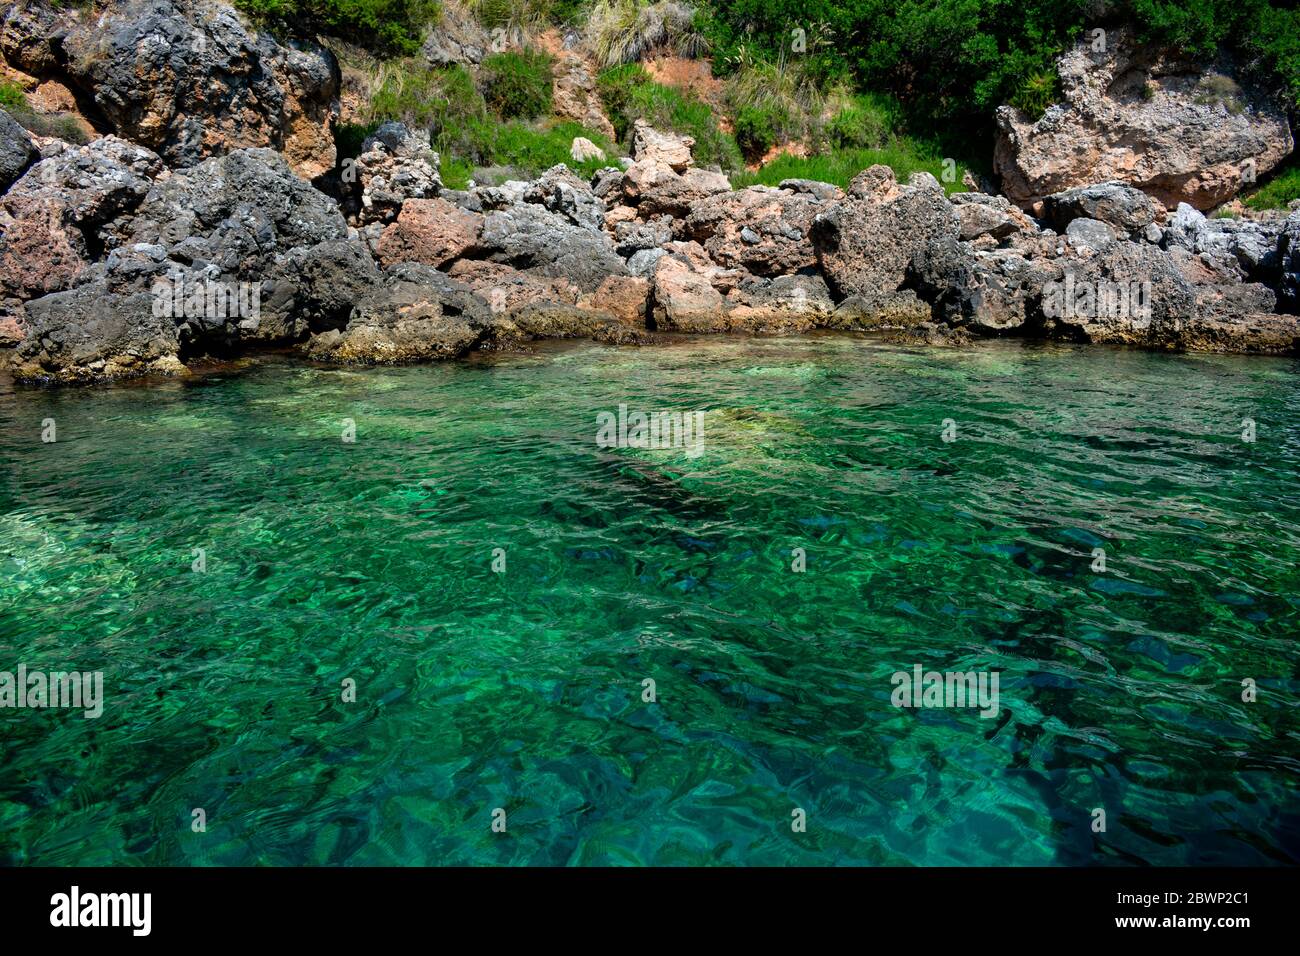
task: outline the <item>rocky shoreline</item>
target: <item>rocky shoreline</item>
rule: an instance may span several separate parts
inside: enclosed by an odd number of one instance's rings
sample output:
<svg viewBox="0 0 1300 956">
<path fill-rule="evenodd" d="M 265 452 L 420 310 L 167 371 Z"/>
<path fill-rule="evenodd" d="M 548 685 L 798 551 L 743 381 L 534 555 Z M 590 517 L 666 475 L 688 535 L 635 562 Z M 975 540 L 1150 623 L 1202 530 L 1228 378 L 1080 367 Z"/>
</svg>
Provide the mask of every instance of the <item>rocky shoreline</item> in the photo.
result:
<svg viewBox="0 0 1300 956">
<path fill-rule="evenodd" d="M 288 346 L 315 360 L 348 364 L 421 362 L 523 347 L 533 339 L 579 337 L 635 345 L 661 333 L 781 335 L 820 329 L 891 332 L 912 341 L 954 345 L 981 336 L 1017 336 L 1180 350 L 1281 354 L 1300 352 L 1300 209 L 1266 221 L 1208 218 L 1184 201 L 1172 209 L 1134 186 L 1112 180 L 1034 197 L 1033 216 L 1002 196 L 946 190 L 925 172 L 899 184 L 888 166 L 865 169 L 845 189 L 804 179 L 734 190 L 724 174 L 695 165 L 692 140 L 636 124 L 627 158 L 587 180 L 558 165 L 533 180 L 456 190 L 444 188 L 428 137 L 394 122 L 383 125 L 337 173 L 328 131 L 338 71 L 327 51 L 306 45 L 290 49 L 248 31 L 226 7 L 153 1 L 97 24 L 70 26 L 69 15 L 22 3 L 5 16 L 0 42 L 7 61 L 78 76 L 114 132 L 81 145 L 29 133 L 0 111 L 0 345 L 0 355 L 20 383 L 89 383 L 152 373 L 183 374 L 195 360 Z M 205 97 L 213 116 L 162 107 L 145 94 L 156 88 L 175 98 L 208 70 L 227 78 Z M 143 70 L 112 67 L 164 27 L 178 39 Z M 87 29 L 97 29 L 109 59 L 68 67 Z M 225 31 L 194 54 L 192 40 Z M 244 86 L 228 79 L 240 63 L 247 75 Z M 230 14 L 196 20 L 194 9 Z"/>
</svg>

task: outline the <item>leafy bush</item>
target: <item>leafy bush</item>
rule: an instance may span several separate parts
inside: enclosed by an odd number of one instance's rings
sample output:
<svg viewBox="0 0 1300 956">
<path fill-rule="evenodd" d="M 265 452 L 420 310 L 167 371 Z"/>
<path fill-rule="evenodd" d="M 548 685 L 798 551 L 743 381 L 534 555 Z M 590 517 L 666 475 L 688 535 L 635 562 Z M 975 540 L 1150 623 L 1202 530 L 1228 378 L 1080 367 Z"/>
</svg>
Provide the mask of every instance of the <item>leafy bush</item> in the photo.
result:
<svg viewBox="0 0 1300 956">
<path fill-rule="evenodd" d="M 484 98 L 494 113 L 505 118 L 534 118 L 550 110 L 552 98 L 551 56 L 541 51 L 525 50 L 521 52 L 507 51 L 491 55 L 483 60 L 481 74 Z"/>
<path fill-rule="evenodd" d="M 745 156 L 754 159 L 761 157 L 778 142 L 780 132 L 788 120 L 787 116 L 775 109 L 756 106 L 744 106 L 737 113 L 734 120 L 734 133 L 737 143 Z"/>
<path fill-rule="evenodd" d="M 597 87 L 607 113 L 619 139 L 625 142 L 636 119 L 644 119 L 656 127 L 695 138 L 695 160 L 702 166 L 716 165 L 725 170 L 742 168 L 743 161 L 735 140 L 720 131 L 713 108 L 696 98 L 677 89 L 653 82 L 646 70 L 637 63 L 605 69 L 597 79 Z"/>
<path fill-rule="evenodd" d="M 824 134 L 827 142 L 834 149 L 865 149 L 880 148 L 886 144 L 894 127 L 900 123 L 897 117 L 897 104 L 889 102 L 887 98 L 868 94 L 851 97 L 834 113 L 824 126 Z"/>
<path fill-rule="evenodd" d="M 419 51 L 425 27 L 438 21 L 441 9 L 438 0 L 233 0 L 234 4 L 259 22 L 283 25 L 307 32 L 321 32 L 347 38 L 382 53 L 408 56 Z"/>
</svg>

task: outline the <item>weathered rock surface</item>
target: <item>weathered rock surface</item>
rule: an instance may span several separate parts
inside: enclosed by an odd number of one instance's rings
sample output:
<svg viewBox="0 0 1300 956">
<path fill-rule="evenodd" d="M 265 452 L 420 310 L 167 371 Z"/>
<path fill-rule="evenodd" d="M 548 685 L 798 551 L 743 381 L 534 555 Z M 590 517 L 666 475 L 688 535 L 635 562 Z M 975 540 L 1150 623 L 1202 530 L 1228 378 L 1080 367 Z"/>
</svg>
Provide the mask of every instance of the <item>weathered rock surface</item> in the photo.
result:
<svg viewBox="0 0 1300 956">
<path fill-rule="evenodd" d="M 915 173 L 906 185 L 898 185 L 890 168 L 878 164 L 858 175 L 850 184 L 847 198 L 816 217 L 810 230 L 820 266 L 832 291 L 842 298 L 892 292 L 902 288 L 910 262 L 934 238 L 958 236 L 958 219 L 938 182 L 929 174 Z"/>
<path fill-rule="evenodd" d="M 1076 219 L 1086 218 L 1102 222 L 1122 234 L 1130 236 L 1140 234 L 1150 225 L 1164 218 L 1165 211 L 1162 205 L 1141 190 L 1118 182 L 1109 182 L 1061 191 L 1044 199 L 1044 219 L 1057 230 L 1063 230 Z"/>
<path fill-rule="evenodd" d="M 70 288 L 111 240 L 103 231 L 111 222 L 140 205 L 163 167 L 158 156 L 146 149 L 132 145 L 114 137 L 105 137 L 82 147 L 71 147 L 32 165 L 0 200 L 0 293 L 22 299 Z"/>
<path fill-rule="evenodd" d="M 39 158 L 39 153 L 33 144 L 30 135 L 4 111 L 0 109 L 0 193 L 4 192 L 34 162 Z"/>
<path fill-rule="evenodd" d="M 385 228 L 375 251 L 384 267 L 399 262 L 416 262 L 442 268 L 476 248 L 483 229 L 484 217 L 456 206 L 442 198 L 424 199 L 408 199 L 402 206 L 396 221 Z"/>
<path fill-rule="evenodd" d="M 782 275 L 813 267 L 816 263 L 816 254 L 809 235 L 814 217 L 830 208 L 828 203 L 809 193 L 761 186 L 756 186 L 694 202 L 685 221 L 685 232 L 701 244 L 715 262 L 727 268 L 743 268 L 757 275 Z"/>
<path fill-rule="evenodd" d="M 494 324 L 487 308 L 468 288 L 430 266 L 406 263 L 388 269 L 381 282 L 359 298 L 344 329 L 328 330 L 312 338 L 305 346 L 306 353 L 316 359 L 357 364 L 403 364 L 456 357 L 466 353 L 492 334 Z"/>
<path fill-rule="evenodd" d="M 1136 44 L 1125 31 L 1108 31 L 1105 51 L 1094 51 L 1090 44 L 1065 53 L 1057 63 L 1065 98 L 1035 121 L 1009 105 L 998 108 L 994 164 L 1006 195 L 1025 209 L 1060 191 L 1113 179 L 1139 188 L 1172 209 L 1182 201 L 1205 211 L 1233 197 L 1245 181 L 1274 169 L 1293 149 L 1294 143 L 1285 113 L 1266 95 L 1249 86 L 1231 63 L 1189 63 Z"/>
<path fill-rule="evenodd" d="M 626 264 L 614 251 L 614 242 L 604 233 L 575 225 L 569 219 L 538 204 L 520 203 L 488 213 L 484 221 L 480 243 L 490 259 L 522 269 L 532 269 L 549 276 L 567 278 L 584 291 L 594 291 L 608 276 L 628 274 Z"/>
<path fill-rule="evenodd" d="M 358 221 L 362 224 L 391 222 L 398 214 L 407 200 L 436 197 L 443 186 L 438 173 L 439 157 L 429 146 L 427 134 L 413 131 L 399 122 L 386 122 L 363 142 L 361 155 L 355 160 L 355 180 L 360 189 L 360 206 Z"/>
<path fill-rule="evenodd" d="M 93 107 L 94 118 L 108 130 L 157 152 L 171 166 L 193 166 L 206 158 L 252 145 L 280 150 L 293 170 L 308 179 L 332 170 L 336 157 L 330 125 L 337 111 L 339 71 L 333 56 L 324 48 L 303 41 L 284 47 L 268 34 L 251 31 L 230 6 L 213 0 L 125 0 L 103 10 L 56 10 L 32 3 L 12 4 L 0 24 L 0 50 L 11 67 L 33 75 L 58 79 Z"/>
</svg>

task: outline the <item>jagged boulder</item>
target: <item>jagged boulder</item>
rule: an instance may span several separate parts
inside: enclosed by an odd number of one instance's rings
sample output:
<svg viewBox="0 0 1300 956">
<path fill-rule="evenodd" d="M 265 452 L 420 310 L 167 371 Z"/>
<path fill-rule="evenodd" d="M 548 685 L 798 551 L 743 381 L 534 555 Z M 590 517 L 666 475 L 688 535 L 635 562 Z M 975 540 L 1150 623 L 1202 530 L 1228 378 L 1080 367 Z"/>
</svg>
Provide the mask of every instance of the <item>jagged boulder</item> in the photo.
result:
<svg viewBox="0 0 1300 956">
<path fill-rule="evenodd" d="M 453 358 L 468 351 L 493 334 L 494 322 L 485 302 L 462 284 L 427 265 L 404 263 L 386 270 L 381 281 L 358 299 L 345 328 L 325 331 L 311 339 L 304 348 L 309 356 L 322 360 L 360 364 L 399 364 Z"/>
<path fill-rule="evenodd" d="M 1085 218 L 1102 222 L 1124 235 L 1133 236 L 1142 234 L 1148 226 L 1165 218 L 1164 207 L 1141 190 L 1117 181 L 1112 181 L 1061 191 L 1045 198 L 1043 202 L 1044 219 L 1057 230 L 1064 230 L 1076 219 Z"/>
<path fill-rule="evenodd" d="M 484 216 L 454 205 L 443 198 L 423 199 L 408 199 L 403 205 L 396 221 L 385 228 L 377 246 L 376 253 L 381 263 L 386 266 L 399 262 L 416 262 L 442 268 L 478 247 L 484 223 Z"/>
<path fill-rule="evenodd" d="M 1063 261 L 1061 277 L 1043 288 L 1042 309 L 1048 329 L 1056 334 L 1097 342 L 1176 348 L 1186 343 L 1184 332 L 1196 310 L 1196 294 L 1165 252 L 1147 243 L 1118 241 L 1096 254 Z"/>
<path fill-rule="evenodd" d="M 1138 44 L 1127 30 L 1108 31 L 1104 51 L 1089 45 L 1076 47 L 1057 60 L 1064 98 L 1035 120 L 1009 105 L 998 108 L 994 164 L 1006 196 L 1026 209 L 1053 194 L 1105 180 L 1116 180 L 1139 188 L 1172 209 L 1181 201 L 1203 210 L 1223 204 L 1245 184 L 1273 169 L 1293 150 L 1294 142 L 1285 112 L 1265 91 L 1254 88 L 1229 60 L 1211 62 L 1182 60 L 1164 51 Z"/>
<path fill-rule="evenodd" d="M 70 147 L 31 166 L 0 200 L 0 294 L 25 299 L 70 288 L 113 239 L 105 230 L 116 218 L 135 209 L 144 199 L 164 167 L 159 157 L 150 151 L 110 136 L 80 147 Z"/>
<path fill-rule="evenodd" d="M 640 216 L 644 218 L 660 214 L 667 214 L 678 218 L 688 215 L 692 205 L 698 201 L 731 192 L 730 182 L 724 174 L 689 166 L 681 174 L 668 165 L 653 159 L 637 161 L 626 170 L 621 183 L 624 200 L 627 204 L 636 207 Z"/>
<path fill-rule="evenodd" d="M 634 122 L 631 155 L 635 163 L 655 163 L 669 167 L 673 172 L 682 173 L 693 164 L 694 139 L 688 136 L 682 136 L 657 130 L 644 120 L 639 119 Z"/>
<path fill-rule="evenodd" d="M 1025 257 L 1015 250 L 975 251 L 969 244 L 956 241 L 950 236 L 941 236 L 931 241 L 913 261 L 909 271 L 909 281 L 933 306 L 934 315 L 952 325 L 971 328 L 983 333 L 1002 333 L 1019 329 L 1034 321 L 1043 287 L 1060 273 L 1049 261 Z"/>
<path fill-rule="evenodd" d="M 34 3 L 13 4 L 0 25 L 0 50 L 12 67 L 31 74 L 54 77 L 92 104 L 96 120 L 112 132 L 155 151 L 171 166 L 190 167 L 209 157 L 246 147 L 269 146 L 283 153 L 292 170 L 309 179 L 333 169 L 335 158 L 331 124 L 336 115 L 339 71 L 333 56 L 320 45 L 299 41 L 283 46 L 269 34 L 250 30 L 231 6 L 211 0 L 125 0 L 101 11 L 53 10 Z"/>
<path fill-rule="evenodd" d="M 876 165 L 853 178 L 846 198 L 815 217 L 811 227 L 812 241 L 824 276 L 836 297 L 869 296 L 902 288 L 910 262 L 931 240 L 944 236 L 958 236 L 958 218 L 937 181 L 927 173 L 914 173 L 906 185 L 898 184 L 889 166 Z"/>
<path fill-rule="evenodd" d="M 569 279 L 583 291 L 593 291 L 610 275 L 627 275 L 626 263 L 616 254 L 612 239 L 603 232 L 576 225 L 566 217 L 535 203 L 520 202 L 489 212 L 485 217 L 480 242 L 485 257 L 517 268 L 534 270 L 544 275 Z"/>
<path fill-rule="evenodd" d="M 354 179 L 360 190 L 360 206 L 358 221 L 362 224 L 391 222 L 397 217 L 406 201 L 436 197 L 442 189 L 438 154 L 430 148 L 427 132 L 412 131 L 402 123 L 386 122 L 363 142 L 361 155 L 355 160 Z"/>
<path fill-rule="evenodd" d="M 742 268 L 761 276 L 785 275 L 816 265 L 816 255 L 810 236 L 813 218 L 830 208 L 830 203 L 810 193 L 763 186 L 755 186 L 693 203 L 683 225 L 685 233 L 701 244 L 712 259 L 724 268 Z"/>
</svg>

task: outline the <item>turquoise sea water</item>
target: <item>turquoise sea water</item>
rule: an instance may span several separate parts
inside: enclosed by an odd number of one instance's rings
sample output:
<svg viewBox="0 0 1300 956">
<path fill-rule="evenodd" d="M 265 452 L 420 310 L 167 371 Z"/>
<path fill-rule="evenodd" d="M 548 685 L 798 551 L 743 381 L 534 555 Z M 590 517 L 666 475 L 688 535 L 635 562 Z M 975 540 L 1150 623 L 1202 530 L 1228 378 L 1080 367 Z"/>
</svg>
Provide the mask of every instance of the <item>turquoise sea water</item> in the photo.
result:
<svg viewBox="0 0 1300 956">
<path fill-rule="evenodd" d="M 0 669 L 102 670 L 106 704 L 99 720 L 62 710 L 0 709 L 0 864 L 1268 864 L 1300 861 L 1300 362 L 994 343 L 964 350 L 910 349 L 846 336 L 781 340 L 715 339 L 662 347 L 546 346 L 533 355 L 416 368 L 332 371 L 273 358 L 191 381 L 49 392 L 0 387 Z M 597 447 L 596 416 L 623 403 L 636 410 L 705 410 L 704 454 Z M 927 669 L 999 672 L 1000 713 L 892 707 L 892 673 Z M 193 809 L 205 810 L 207 832 L 192 832 Z M 506 832 L 492 832 L 493 809 L 505 810 Z M 1257 683 L 1258 700 L 1242 702 L 1245 678 Z M 806 811 L 806 832 L 792 832 L 794 809 Z M 52 417 L 58 441 L 39 440 Z"/>
</svg>

